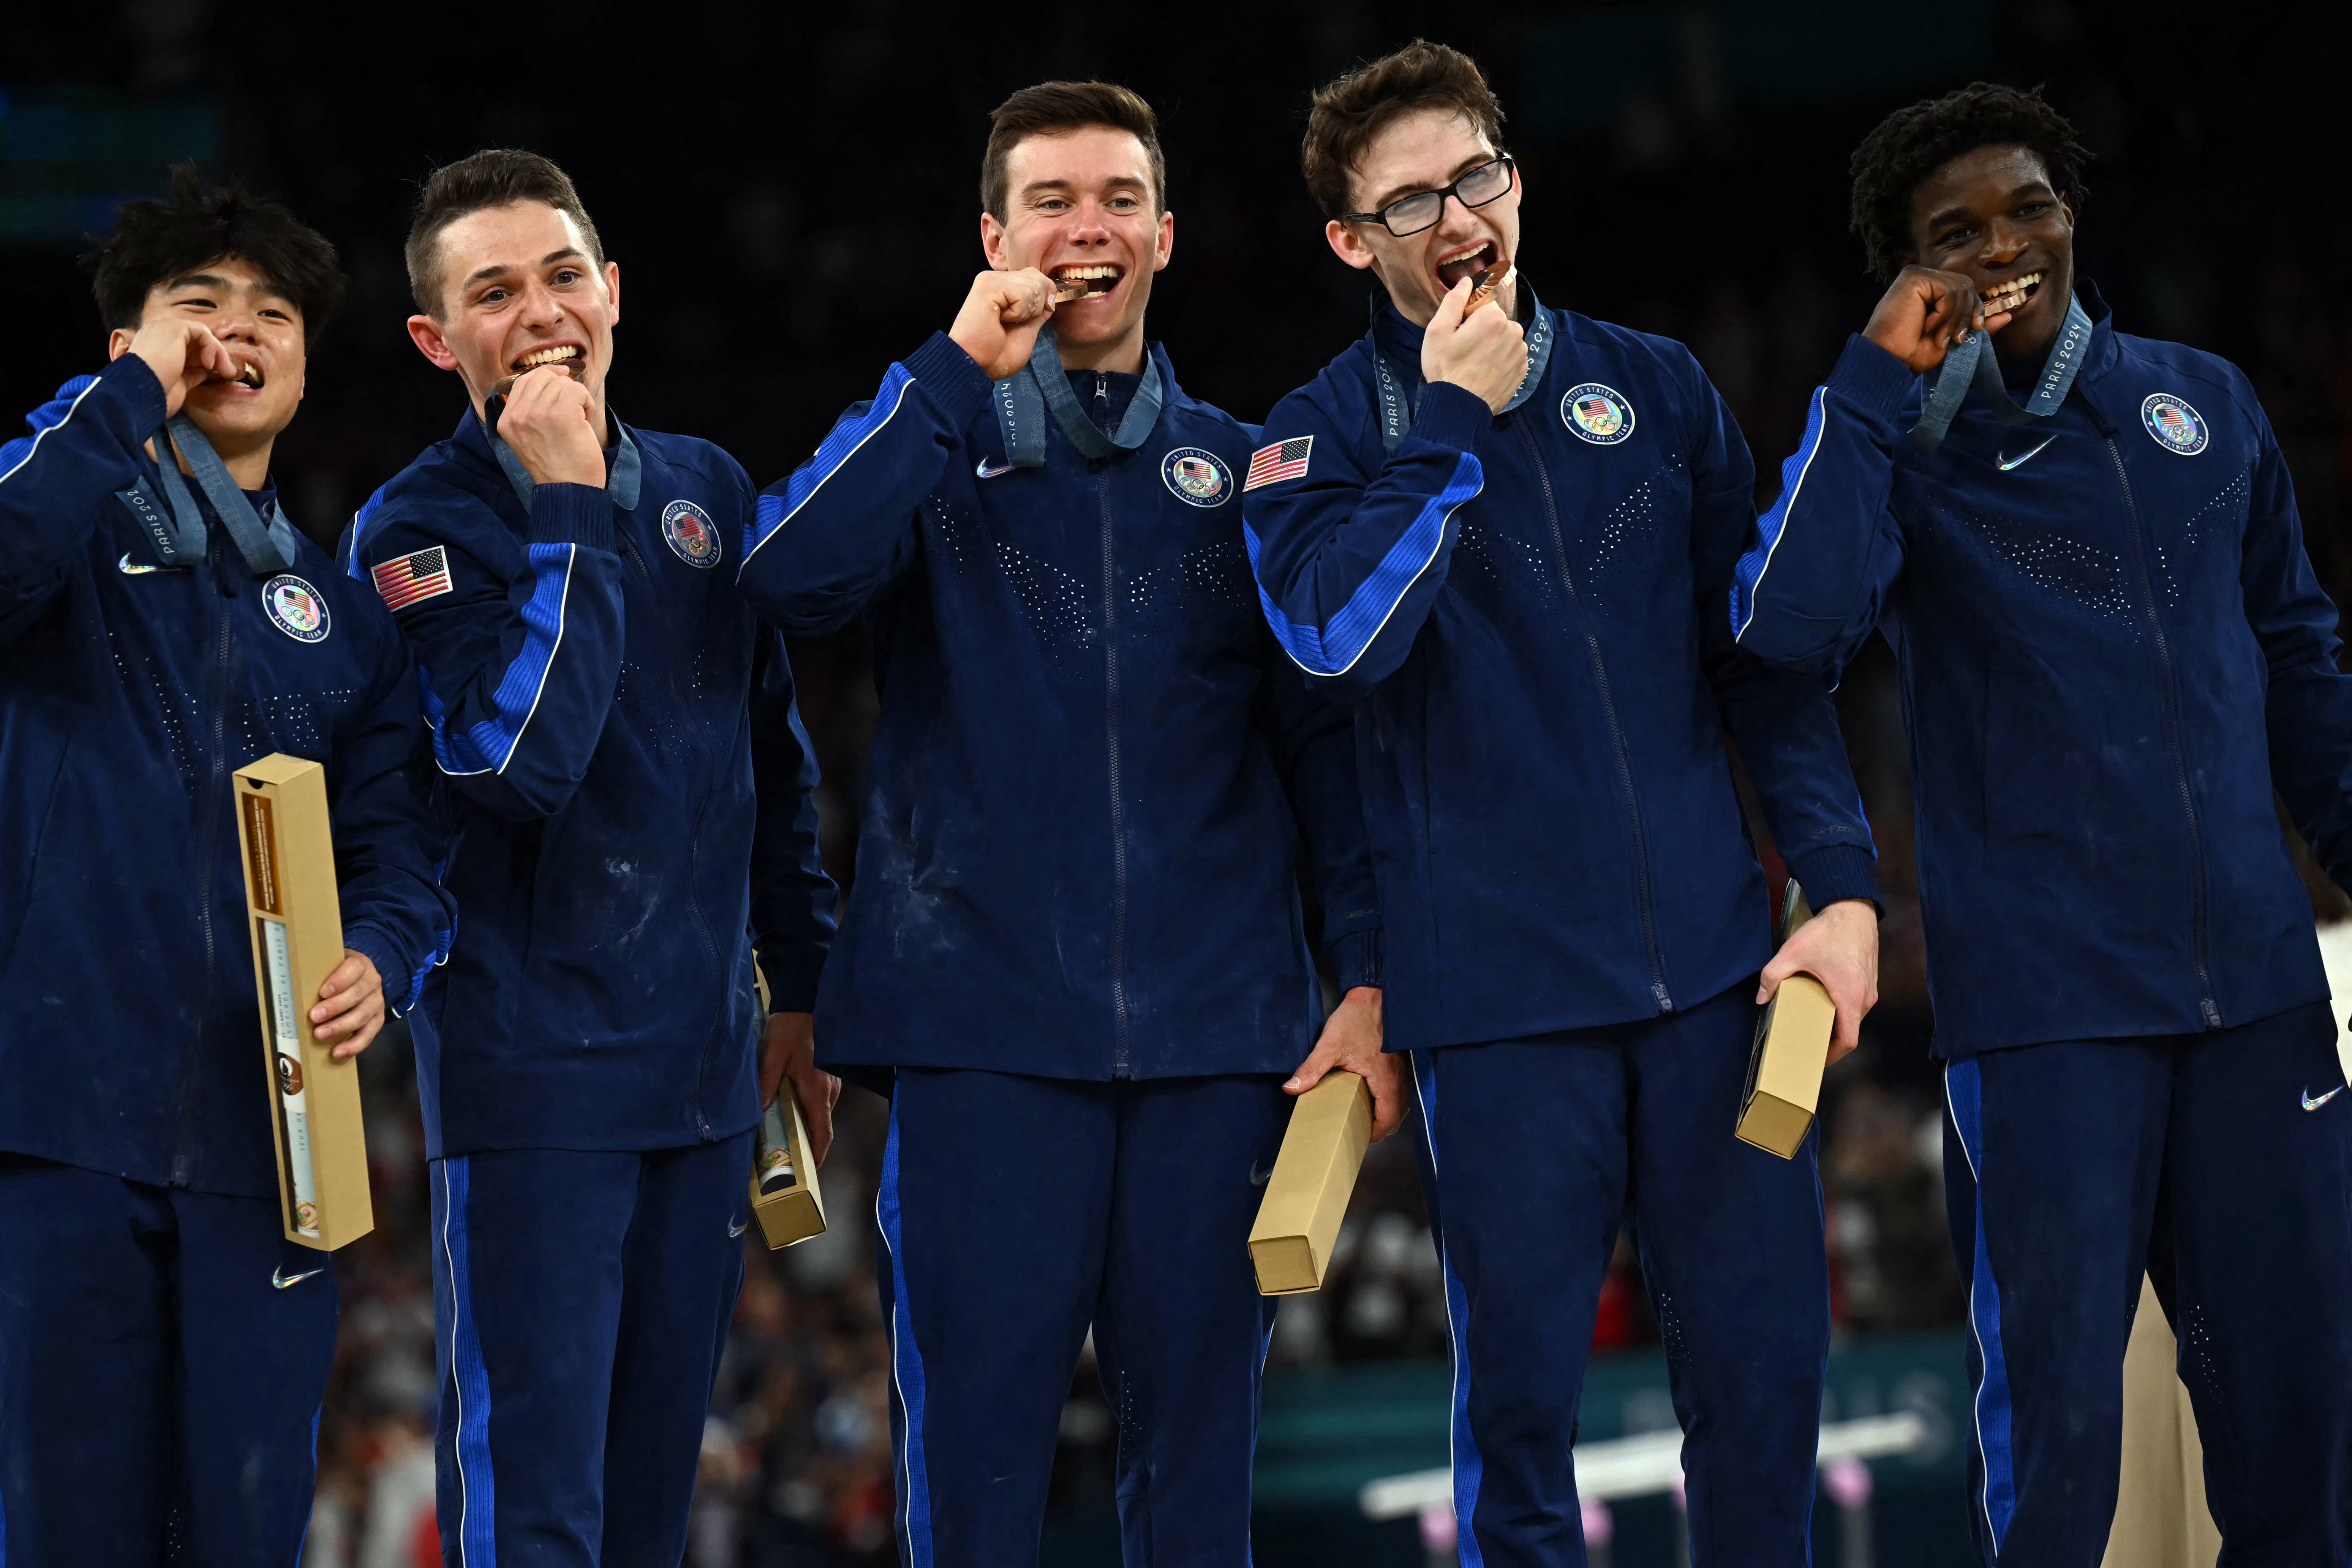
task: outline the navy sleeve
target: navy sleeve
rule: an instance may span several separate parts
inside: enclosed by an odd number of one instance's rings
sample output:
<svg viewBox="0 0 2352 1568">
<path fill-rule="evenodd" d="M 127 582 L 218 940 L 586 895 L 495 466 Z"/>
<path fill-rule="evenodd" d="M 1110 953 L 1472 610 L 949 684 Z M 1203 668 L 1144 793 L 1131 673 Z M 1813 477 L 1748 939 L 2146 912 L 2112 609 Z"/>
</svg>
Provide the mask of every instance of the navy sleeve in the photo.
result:
<svg viewBox="0 0 2352 1568">
<path fill-rule="evenodd" d="M 1835 676 L 1874 630 L 1904 563 L 1903 538 L 1890 508 L 1899 417 L 1915 377 L 1902 362 L 1860 335 L 1853 336 L 1827 383 L 1814 393 L 1801 445 L 1784 465 L 1782 493 L 1758 522 L 1754 544 L 1738 563 L 1730 595 L 1729 619 L 1741 647 L 1768 659 Z"/>
<path fill-rule="evenodd" d="M 2322 868 L 2339 887 L 2352 892 L 2352 679 L 2339 670 L 2338 610 L 2316 581 L 2306 552 L 2290 474 L 2269 426 L 2248 387 L 2242 396 L 2260 429 L 2259 452 L 2253 465 L 2241 573 L 2247 616 L 2263 651 L 2268 668 L 2267 729 L 2273 777 L 2281 797 Z"/>
<path fill-rule="evenodd" d="M 1486 403 L 1461 387 L 1441 382 L 1428 386 L 1405 439 L 1377 470 L 1367 469 L 1353 454 L 1363 429 L 1343 427 L 1312 385 L 1285 399 L 1270 416 L 1244 495 L 1245 537 L 1265 616 L 1284 651 L 1307 674 L 1351 696 L 1368 690 L 1402 664 L 1445 579 L 1458 531 L 1454 513 L 1484 488 L 1476 447 L 1494 422 Z"/>
<path fill-rule="evenodd" d="M 781 633 L 761 625 L 753 663 L 749 715 L 757 812 L 751 858 L 751 933 L 773 1011 L 809 1012 L 814 1009 L 819 979 L 835 931 L 837 889 L 822 864 L 819 816 L 813 795 L 820 779 L 814 751 L 799 714 L 788 656 Z M 749 481 L 744 481 L 745 517 L 752 514 Z"/>
<path fill-rule="evenodd" d="M 1382 931 L 1376 879 L 1359 792 L 1354 731 L 1350 710 L 1311 686 L 1268 635 L 1265 638 L 1263 689 L 1276 759 L 1298 829 L 1322 916 L 1318 943 L 1335 971 L 1340 991 L 1381 984 Z"/>
<path fill-rule="evenodd" d="M 423 669 L 425 703 L 436 763 L 454 789 L 488 812 L 515 821 L 551 816 L 563 809 L 587 771 L 617 689 L 624 640 L 623 591 L 610 494 L 601 487 L 554 482 L 535 487 L 527 534 L 518 548 L 509 526 L 481 499 L 456 489 L 373 497 L 352 524 L 352 575 L 366 578 L 376 566 L 435 548 L 442 550 L 450 589 L 410 603 L 395 616 Z"/>
<path fill-rule="evenodd" d="M 1815 675 L 1767 663 L 1735 642 L 1727 608 L 1735 569 L 1755 526 L 1753 461 L 1731 413 L 1696 362 L 1685 355 L 1693 497 L 1690 540 L 1702 658 L 1728 731 L 1762 800 L 1775 842 L 1814 909 L 1852 898 L 1880 903 L 1874 871 L 1875 850 L 1853 781 L 1829 686 Z"/>
<path fill-rule="evenodd" d="M 916 545 L 915 513 L 962 443 L 960 431 L 986 403 L 992 386 L 978 365 L 944 333 L 936 333 L 919 351 L 888 369 L 873 400 L 854 405 L 834 426 L 811 459 L 758 498 L 738 580 L 747 598 L 764 618 L 796 633 L 823 633 L 844 626 L 912 560 Z"/>
<path fill-rule="evenodd" d="M 36 619 L 60 591 L 112 492 L 129 487 L 139 476 L 142 445 L 164 421 L 164 389 L 142 359 L 126 353 L 97 377 L 77 377 L 61 389 L 59 397 L 27 417 L 34 434 L 0 447 L 0 641 L 8 638 Z"/>
<path fill-rule="evenodd" d="M 448 850 L 447 823 L 435 798 L 430 750 L 413 657 L 402 637 L 388 625 L 374 628 L 375 668 L 363 697 L 336 732 L 327 771 L 345 946 L 366 954 L 377 968 L 387 1001 L 396 1015 L 414 1007 L 431 967 L 446 959 L 454 929 L 455 907 L 439 881 Z M 389 620 L 380 606 L 367 605 L 361 612 Z"/>
</svg>

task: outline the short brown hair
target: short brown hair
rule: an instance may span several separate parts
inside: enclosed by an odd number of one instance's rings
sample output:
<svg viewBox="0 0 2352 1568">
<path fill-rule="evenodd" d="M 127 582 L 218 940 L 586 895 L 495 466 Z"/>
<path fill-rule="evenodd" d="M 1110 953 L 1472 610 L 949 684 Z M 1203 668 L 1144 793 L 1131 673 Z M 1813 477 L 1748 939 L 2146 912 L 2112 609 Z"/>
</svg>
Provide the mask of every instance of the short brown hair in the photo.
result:
<svg viewBox="0 0 2352 1568">
<path fill-rule="evenodd" d="M 1150 163 L 1155 213 L 1166 210 L 1166 169 L 1153 110 L 1141 96 L 1125 87 L 1097 80 L 1045 82 L 1016 91 L 992 113 L 992 129 L 983 157 L 980 189 L 984 209 L 1001 223 L 1007 219 L 1009 156 L 1015 146 L 1031 135 L 1068 133 L 1095 125 L 1133 133 L 1141 144 Z"/>
<path fill-rule="evenodd" d="M 591 258 L 600 270 L 604 261 L 600 237 L 568 175 L 551 160 L 535 153 L 512 149 L 488 149 L 436 169 L 425 179 L 405 245 L 405 261 L 413 295 L 419 310 L 438 319 L 444 308 L 437 241 L 445 228 L 475 212 L 526 202 L 541 202 L 572 217 L 581 231 Z"/>
<path fill-rule="evenodd" d="M 1337 78 L 1314 93 L 1301 153 L 1302 169 L 1311 195 L 1330 218 L 1343 218 L 1351 211 L 1350 183 L 1357 162 L 1374 139 L 1396 119 L 1422 109 L 1443 109 L 1459 114 L 1500 152 L 1504 115 L 1498 100 L 1475 59 L 1448 47 L 1418 39 L 1403 47 Z"/>
</svg>

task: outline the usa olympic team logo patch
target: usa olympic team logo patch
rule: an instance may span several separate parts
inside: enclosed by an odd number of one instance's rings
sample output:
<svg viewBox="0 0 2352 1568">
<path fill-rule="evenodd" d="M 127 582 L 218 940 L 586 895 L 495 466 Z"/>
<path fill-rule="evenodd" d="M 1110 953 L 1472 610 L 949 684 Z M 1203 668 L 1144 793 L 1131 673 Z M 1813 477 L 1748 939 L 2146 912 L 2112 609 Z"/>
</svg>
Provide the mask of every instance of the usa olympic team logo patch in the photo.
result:
<svg viewBox="0 0 2352 1568">
<path fill-rule="evenodd" d="M 2209 438 L 2208 428 L 2196 410 L 2183 400 L 2168 394 L 2152 395 L 2144 401 L 2141 411 L 2144 425 L 2153 438 L 2166 449 L 2180 455 L 2197 455 L 2206 447 Z"/>
<path fill-rule="evenodd" d="M 1561 416 L 1568 427 L 1583 440 L 1595 445 L 1615 445 L 1628 438 L 1636 422 L 1631 405 L 1616 390 L 1600 384 L 1583 384 L 1571 388 L 1562 398 Z"/>
<path fill-rule="evenodd" d="M 291 574 L 279 574 L 265 582 L 262 592 L 264 607 L 271 621 L 288 636 L 307 645 L 323 641 L 331 631 L 331 615 L 320 594 L 304 579 Z"/>
<path fill-rule="evenodd" d="M 1214 455 L 1199 448 L 1187 447 L 1171 450 L 1162 460 L 1162 479 L 1171 491 L 1179 499 L 1193 506 L 1207 508 L 1223 505 L 1234 493 L 1230 470 Z"/>
<path fill-rule="evenodd" d="M 681 499 L 668 503 L 660 517 L 664 535 L 673 552 L 691 566 L 706 569 L 717 566 L 721 555 L 721 543 L 718 531 L 707 514 L 696 503 Z"/>
</svg>

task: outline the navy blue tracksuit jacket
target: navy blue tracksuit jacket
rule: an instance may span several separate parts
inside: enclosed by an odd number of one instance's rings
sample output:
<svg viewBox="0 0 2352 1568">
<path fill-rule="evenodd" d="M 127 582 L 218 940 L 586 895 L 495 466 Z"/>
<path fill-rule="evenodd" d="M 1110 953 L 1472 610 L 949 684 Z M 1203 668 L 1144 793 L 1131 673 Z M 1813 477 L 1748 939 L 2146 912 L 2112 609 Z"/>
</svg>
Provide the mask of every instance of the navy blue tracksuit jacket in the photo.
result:
<svg viewBox="0 0 2352 1568">
<path fill-rule="evenodd" d="M 1758 971 L 1770 952 L 1766 894 L 1723 749 L 1727 730 L 1761 793 L 1782 854 L 1816 904 L 1875 894 L 1872 848 L 1827 691 L 1817 679 L 1777 670 L 1734 647 L 1722 615 L 1732 570 L 1753 524 L 1752 465 L 1737 425 L 1682 345 L 1559 310 L 1533 394 L 1501 416 L 1460 386 L 1419 386 L 1421 331 L 1384 306 L 1373 331 L 1273 411 L 1245 511 L 1264 611 L 1290 657 L 1317 679 L 1354 696 L 1367 829 L 1378 859 L 1389 981 L 1385 1008 L 1392 1049 L 1494 1040 L 1655 1016 L 1702 1002 Z M 1384 451 L 1372 342 L 1412 412 L 1392 455 Z"/>
<path fill-rule="evenodd" d="M 2337 671 L 2336 613 L 2309 567 L 2285 462 L 2245 376 L 2216 355 L 2116 331 L 2096 293 L 2083 286 L 2095 327 L 2071 396 L 2046 421 L 2004 426 L 1971 397 L 1932 457 L 1904 438 L 1920 414 L 1919 381 L 1893 356 L 1856 336 L 1814 398 L 1803 442 L 1740 570 L 1732 612 L 1741 647 L 1771 658 L 1832 672 L 1880 626 L 1897 650 L 1914 764 L 1922 898 L 1939 1056 L 2045 1041 L 2199 1032 L 2263 1018 L 2328 994 L 2306 896 L 2279 837 L 2273 787 L 2335 881 L 2352 887 L 2352 681 Z"/>
<path fill-rule="evenodd" d="M 346 943 L 373 960 L 391 1005 L 404 1010 L 449 936 L 452 906 L 434 876 L 445 842 L 419 772 L 425 742 L 409 652 L 371 594 L 339 578 L 330 558 L 296 534 L 293 570 L 259 584 L 199 493 L 211 542 L 202 565 L 168 569 L 120 493 L 157 476 L 142 445 L 164 423 L 164 392 L 142 360 L 126 354 L 96 378 L 78 378 L 32 420 L 38 435 L 0 449 L 0 1148 L 146 1183 L 235 1196 L 274 1197 L 278 1188 L 230 773 L 275 751 L 326 764 Z M 278 611 L 284 584 L 320 607 L 315 626 Z"/>
<path fill-rule="evenodd" d="M 807 1010 L 832 930 L 833 887 L 817 860 L 811 756 L 778 636 L 757 623 L 725 558 L 750 514 L 753 493 L 739 465 L 710 443 L 620 426 L 606 488 L 537 485 L 526 504 L 470 410 L 455 431 L 376 493 L 346 532 L 347 570 L 383 592 L 420 660 L 436 760 L 459 830 L 446 880 L 465 912 L 448 963 L 427 988 L 425 1009 L 446 1023 L 444 1049 L 418 1058 L 433 1156 L 488 1149 L 652 1150 L 725 1140 L 756 1122 L 753 946 L 779 1010 Z"/>
<path fill-rule="evenodd" d="M 983 374 L 942 333 L 889 370 L 875 399 L 851 408 L 809 463 L 763 494 L 742 571 L 745 596 L 791 630 L 825 631 L 871 611 L 882 705 L 861 832 L 857 889 L 819 1003 L 818 1046 L 827 1062 L 1003 1071 L 1096 1080 L 1290 1070 L 1307 1054 L 1319 1013 L 1296 881 L 1299 831 L 1319 872 L 1325 945 L 1345 985 L 1378 983 L 1379 916 L 1361 845 L 1346 715 L 1308 690 L 1270 647 L 1254 606 L 1234 501 L 1251 437 L 1237 421 L 1181 394 L 1163 351 L 1151 351 L 1166 392 L 1158 424 L 1138 452 L 1119 463 L 1084 458 L 1051 423 L 1044 468 L 1011 468 Z"/>
</svg>

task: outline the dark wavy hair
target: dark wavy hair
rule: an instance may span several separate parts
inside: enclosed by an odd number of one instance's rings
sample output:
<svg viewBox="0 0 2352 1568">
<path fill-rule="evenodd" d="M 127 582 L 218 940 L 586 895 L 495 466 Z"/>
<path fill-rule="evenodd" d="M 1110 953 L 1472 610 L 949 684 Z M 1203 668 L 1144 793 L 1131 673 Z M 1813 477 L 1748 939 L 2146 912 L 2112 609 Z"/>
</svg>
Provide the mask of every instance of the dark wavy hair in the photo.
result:
<svg viewBox="0 0 2352 1568">
<path fill-rule="evenodd" d="M 1424 108 L 1449 110 L 1463 117 L 1496 149 L 1502 149 L 1503 110 L 1475 59 L 1446 46 L 1417 38 L 1409 45 L 1343 74 L 1314 91 L 1301 152 L 1301 168 L 1311 195 L 1329 218 L 1342 218 L 1351 210 L 1350 184 L 1357 160 L 1386 127 L 1402 116 Z"/>
<path fill-rule="evenodd" d="M 94 271 L 93 291 L 104 325 L 110 330 L 137 328 L 147 296 L 155 286 L 198 271 L 208 264 L 234 256 L 247 262 L 270 279 L 300 311 L 307 345 L 341 310 L 346 285 L 334 246 L 276 201 L 254 196 L 238 182 L 207 187 L 191 163 L 173 165 L 169 197 L 125 203 L 119 210 L 114 229 L 83 262 Z"/>
<path fill-rule="evenodd" d="M 1916 188 L 1937 168 L 1965 153 L 1985 145 L 2023 145 L 2042 159 L 2053 190 L 2077 213 L 2087 191 L 2083 175 L 2092 157 L 2067 120 L 2043 100 L 2040 88 L 2028 91 L 1980 80 L 1936 100 L 1920 101 L 1887 116 L 1865 137 L 1853 156 L 1851 227 L 1863 243 L 1869 269 L 1882 279 L 1892 279 L 1912 250 L 1912 204 Z"/>
</svg>

